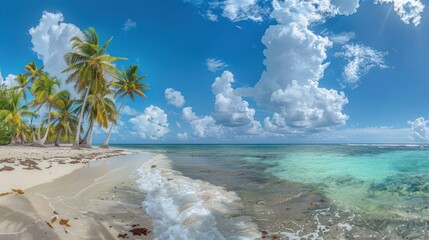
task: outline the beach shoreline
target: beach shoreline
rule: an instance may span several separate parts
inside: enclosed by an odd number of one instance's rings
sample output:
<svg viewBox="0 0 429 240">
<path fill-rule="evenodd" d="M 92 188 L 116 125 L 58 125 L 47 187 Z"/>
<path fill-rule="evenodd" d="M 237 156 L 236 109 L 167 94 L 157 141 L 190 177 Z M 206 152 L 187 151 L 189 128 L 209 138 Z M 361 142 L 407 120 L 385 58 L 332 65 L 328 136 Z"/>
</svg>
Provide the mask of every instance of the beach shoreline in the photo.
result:
<svg viewBox="0 0 429 240">
<path fill-rule="evenodd" d="M 145 161 L 153 157 L 151 153 L 134 153 L 126 155 L 124 150 L 89 149 L 73 150 L 69 148 L 37 148 L 16 146 L 0 147 L 1 159 L 10 159 L 11 154 L 16 163 L 8 163 L 16 168 L 11 171 L 1 171 L 2 189 L 12 192 L 0 197 L 0 239 L 126 239 L 153 239 L 151 232 L 152 227 L 150 219 L 145 214 L 142 204 L 145 196 L 136 183 L 139 178 L 137 171 Z M 31 158 L 41 170 L 19 164 Z M 72 161 L 79 161 L 79 163 L 69 163 Z M 6 182 L 2 180 L 7 178 L 11 178 Z M 63 160 L 65 164 L 57 163 Z M 38 177 L 42 179 L 31 181 Z M 46 168 L 47 164 L 53 167 Z"/>
</svg>

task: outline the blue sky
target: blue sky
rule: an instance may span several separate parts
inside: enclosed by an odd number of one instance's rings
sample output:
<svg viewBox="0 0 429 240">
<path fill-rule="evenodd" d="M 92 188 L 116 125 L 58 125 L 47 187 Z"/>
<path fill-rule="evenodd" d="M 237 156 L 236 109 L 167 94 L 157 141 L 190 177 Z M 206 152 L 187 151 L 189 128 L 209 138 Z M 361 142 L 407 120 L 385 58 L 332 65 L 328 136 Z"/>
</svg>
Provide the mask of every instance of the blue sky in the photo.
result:
<svg viewBox="0 0 429 240">
<path fill-rule="evenodd" d="M 149 98 L 126 102 L 126 108 L 112 137 L 113 143 L 240 143 L 377 142 L 425 142 L 429 140 L 429 129 L 427 125 L 429 94 L 428 68 L 429 58 L 429 17 L 426 12 L 427 1 L 415 0 L 384 0 L 368 1 L 238 0 L 206 1 L 190 0 L 146 0 L 106 1 L 102 5 L 89 1 L 39 1 L 35 4 L 17 0 L 1 2 L 0 29 L 3 33 L 0 43 L 0 66 L 2 78 L 6 82 L 23 71 L 23 65 L 35 59 L 53 75 L 64 80 L 62 55 L 70 49 L 67 39 L 90 27 L 94 27 L 103 40 L 115 36 L 108 50 L 111 55 L 127 57 L 127 61 L 118 62 L 119 69 L 136 63 L 152 89 L 146 93 Z M 103 129 L 97 129 L 94 142 L 102 142 L 105 136 Z"/>
</svg>

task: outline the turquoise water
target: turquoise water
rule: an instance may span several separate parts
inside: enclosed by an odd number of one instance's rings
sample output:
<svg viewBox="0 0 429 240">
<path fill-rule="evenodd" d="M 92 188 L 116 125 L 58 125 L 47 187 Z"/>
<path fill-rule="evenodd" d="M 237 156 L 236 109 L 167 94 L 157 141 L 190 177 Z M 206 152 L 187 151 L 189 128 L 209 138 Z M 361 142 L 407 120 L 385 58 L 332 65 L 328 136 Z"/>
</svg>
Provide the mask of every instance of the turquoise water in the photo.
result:
<svg viewBox="0 0 429 240">
<path fill-rule="evenodd" d="M 288 239 L 305 237 L 310 238 L 353 238 L 378 239 L 382 237 L 391 238 L 429 239 L 428 227 L 429 213 L 429 148 L 425 146 L 349 145 L 144 145 L 127 147 L 163 153 L 172 159 L 174 169 L 191 178 L 200 179 L 236 192 L 241 198 L 245 206 L 244 212 L 258 219 L 263 217 L 265 221 L 257 221 L 259 225 Z"/>
</svg>

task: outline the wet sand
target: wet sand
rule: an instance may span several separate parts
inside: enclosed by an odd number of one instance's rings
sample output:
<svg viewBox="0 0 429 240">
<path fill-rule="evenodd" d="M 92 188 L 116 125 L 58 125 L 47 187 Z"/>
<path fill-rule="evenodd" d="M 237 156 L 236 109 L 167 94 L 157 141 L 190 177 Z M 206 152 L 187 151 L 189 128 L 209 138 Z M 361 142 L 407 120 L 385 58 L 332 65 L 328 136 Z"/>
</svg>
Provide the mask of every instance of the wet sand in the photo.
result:
<svg viewBox="0 0 429 240">
<path fill-rule="evenodd" d="M 149 154 L 136 153 L 128 155 L 88 162 L 82 167 L 69 174 L 49 182 L 23 190 L 23 194 L 16 192 L 0 197 L 0 239 L 10 240 L 17 239 L 119 239 L 123 238 L 132 239 L 154 239 L 149 231 L 152 229 L 151 222 L 146 216 L 141 204 L 145 196 L 135 183 L 138 178 L 136 170 L 153 155 Z"/>
</svg>

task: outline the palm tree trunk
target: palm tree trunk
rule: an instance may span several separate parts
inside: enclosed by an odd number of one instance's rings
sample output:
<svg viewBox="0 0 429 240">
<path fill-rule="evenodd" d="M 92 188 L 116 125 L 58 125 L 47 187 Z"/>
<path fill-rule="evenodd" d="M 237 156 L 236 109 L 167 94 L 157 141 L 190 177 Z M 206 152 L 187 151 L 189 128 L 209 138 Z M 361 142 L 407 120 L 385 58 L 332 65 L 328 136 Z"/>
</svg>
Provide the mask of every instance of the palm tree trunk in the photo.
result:
<svg viewBox="0 0 429 240">
<path fill-rule="evenodd" d="M 36 141 L 35 133 L 33 127 L 32 128 L 32 142 Z"/>
<path fill-rule="evenodd" d="M 50 106 L 48 108 L 48 122 L 46 131 L 43 138 L 38 140 L 40 144 L 45 144 L 46 141 L 49 134 L 50 127 L 51 123 Z"/>
<path fill-rule="evenodd" d="M 102 148 L 108 148 L 111 134 L 114 126 L 115 125 L 112 121 L 112 124 L 111 124 L 109 132 L 105 140 L 105 141 L 101 147 Z M 118 110 L 118 120 L 120 116 L 120 112 L 126 99 L 126 95 L 123 99 L 121 104 Z"/>
<path fill-rule="evenodd" d="M 32 135 L 32 139 L 33 143 L 35 140 L 36 142 L 35 131 L 33 127 L 33 123 L 32 125 L 34 118 L 34 116 L 32 116 L 30 122 L 31 129 Z M 41 105 L 34 111 L 37 112 L 40 110 L 41 106 Z M 39 139 L 40 137 L 40 131 L 39 133 Z"/>
<path fill-rule="evenodd" d="M 89 137 L 87 143 L 87 147 L 93 148 L 92 147 L 92 143 L 93 131 L 93 127 L 91 127 Z"/>
<path fill-rule="evenodd" d="M 14 126 L 12 122 L 11 125 L 11 143 L 9 144 L 13 145 L 16 144 L 15 138 L 14 134 L 15 136 L 14 131 Z"/>
<path fill-rule="evenodd" d="M 89 124 L 91 125 L 89 125 L 87 130 L 82 140 L 80 140 L 80 144 L 82 145 L 86 145 L 87 141 L 90 131 L 93 127 L 94 123 L 91 119 L 88 120 L 90 121 Z"/>
<path fill-rule="evenodd" d="M 41 137 L 41 125 L 42 127 L 41 121 L 40 114 L 38 118 L 39 122 L 38 131 L 37 139 L 40 139 Z"/>
<path fill-rule="evenodd" d="M 60 142 L 60 136 L 62 132 L 62 130 L 61 128 L 58 132 L 55 142 L 55 146 L 58 146 L 59 148 L 60 144 L 59 146 Z"/>
<path fill-rule="evenodd" d="M 91 122 L 89 127 L 86 133 L 84 138 L 80 143 L 82 147 L 89 147 L 90 149 L 91 145 L 87 143 L 89 143 L 89 141 L 88 139 L 90 139 L 92 145 L 92 136 L 93 126 L 93 122 Z"/>
<path fill-rule="evenodd" d="M 83 118 L 85 106 L 86 104 L 87 98 L 89 94 L 90 89 L 91 88 L 87 87 L 87 91 L 86 91 L 84 100 L 80 114 L 77 130 L 77 131 L 74 143 L 73 144 L 73 148 L 79 148 L 80 132 L 80 130 Z"/>
</svg>

